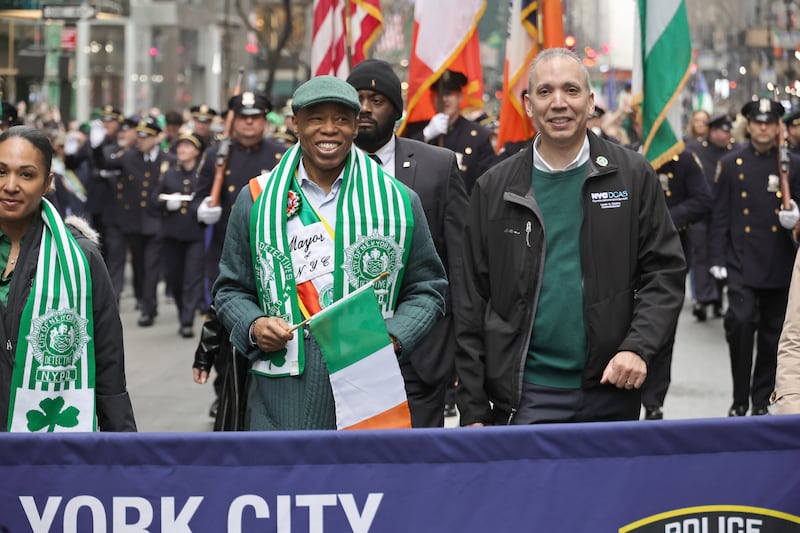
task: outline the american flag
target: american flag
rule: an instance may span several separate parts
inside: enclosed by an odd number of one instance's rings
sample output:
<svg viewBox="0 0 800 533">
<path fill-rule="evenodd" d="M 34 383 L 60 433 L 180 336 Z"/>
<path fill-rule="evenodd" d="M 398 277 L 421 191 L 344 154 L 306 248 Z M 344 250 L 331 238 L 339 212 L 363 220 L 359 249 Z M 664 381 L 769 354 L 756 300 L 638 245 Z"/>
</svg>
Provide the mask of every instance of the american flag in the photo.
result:
<svg viewBox="0 0 800 533">
<path fill-rule="evenodd" d="M 346 27 L 345 14 L 346 0 L 314 0 L 314 11 L 313 32 L 311 52 L 311 68 L 312 76 L 327 75 L 332 75 L 343 78 L 347 76 L 349 72 L 346 45 Z"/>
<path fill-rule="evenodd" d="M 344 79 L 349 73 L 350 67 L 365 59 L 368 50 L 377 38 L 382 28 L 382 20 L 380 0 L 314 0 L 314 16 L 311 58 L 312 75 L 333 75 Z M 349 43 L 350 48 L 349 55 L 347 48 Z"/>
</svg>

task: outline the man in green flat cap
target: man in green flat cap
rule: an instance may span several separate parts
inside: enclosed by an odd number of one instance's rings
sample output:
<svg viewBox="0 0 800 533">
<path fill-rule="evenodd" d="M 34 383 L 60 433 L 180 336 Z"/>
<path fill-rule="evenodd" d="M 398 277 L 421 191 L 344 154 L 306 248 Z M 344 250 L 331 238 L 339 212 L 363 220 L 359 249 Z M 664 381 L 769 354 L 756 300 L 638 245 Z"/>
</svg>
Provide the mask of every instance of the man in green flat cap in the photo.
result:
<svg viewBox="0 0 800 533">
<path fill-rule="evenodd" d="M 327 75 L 310 79 L 296 90 L 292 100 L 298 143 L 289 149 L 272 172 L 256 177 L 240 193 L 231 214 L 214 292 L 217 313 L 230 335 L 232 344 L 251 361 L 244 428 L 254 430 L 336 429 L 338 412 L 325 359 L 314 336 L 305 327 L 292 332 L 290 328 L 373 280 L 383 270 L 390 275 L 374 285 L 395 353 L 400 360 L 422 340 L 444 313 L 444 294 L 447 282 L 442 264 L 436 253 L 418 195 L 384 172 L 367 154 L 353 145 L 360 106 L 357 91 L 345 81 Z"/>
</svg>

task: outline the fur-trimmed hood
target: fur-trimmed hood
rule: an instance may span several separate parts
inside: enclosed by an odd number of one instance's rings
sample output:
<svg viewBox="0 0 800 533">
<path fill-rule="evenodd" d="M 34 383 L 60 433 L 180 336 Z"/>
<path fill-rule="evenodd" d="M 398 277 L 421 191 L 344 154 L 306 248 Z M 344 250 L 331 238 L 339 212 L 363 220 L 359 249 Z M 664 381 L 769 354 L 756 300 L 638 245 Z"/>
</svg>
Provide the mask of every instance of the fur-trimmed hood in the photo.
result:
<svg viewBox="0 0 800 533">
<path fill-rule="evenodd" d="M 81 217 L 76 215 L 69 215 L 64 220 L 65 224 L 73 227 L 95 245 L 100 246 L 100 234 L 92 227 L 88 221 Z"/>
</svg>

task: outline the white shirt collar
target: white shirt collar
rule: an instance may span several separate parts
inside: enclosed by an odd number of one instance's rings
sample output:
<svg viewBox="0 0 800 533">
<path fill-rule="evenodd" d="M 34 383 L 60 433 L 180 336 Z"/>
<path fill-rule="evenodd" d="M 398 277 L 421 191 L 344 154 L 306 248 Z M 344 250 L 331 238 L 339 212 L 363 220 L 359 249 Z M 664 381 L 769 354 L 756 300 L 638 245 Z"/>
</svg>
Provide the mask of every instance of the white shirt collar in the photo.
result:
<svg viewBox="0 0 800 533">
<path fill-rule="evenodd" d="M 147 157 L 147 161 L 153 162 L 157 159 L 159 152 L 161 148 L 157 143 L 150 151 L 146 153 Z"/>
<path fill-rule="evenodd" d="M 590 156 L 590 151 L 588 135 L 585 137 L 583 145 L 573 161 L 568 164 L 564 169 L 555 169 L 546 161 L 544 159 L 539 152 L 537 146 L 540 134 L 537 134 L 533 141 L 533 163 L 535 168 L 542 171 L 550 173 L 567 171 L 579 167 L 588 161 Z"/>
<path fill-rule="evenodd" d="M 389 141 L 374 153 L 380 158 L 382 168 L 387 172 L 393 175 L 395 174 L 394 164 L 396 144 L 396 140 L 394 135 L 392 135 Z"/>
</svg>

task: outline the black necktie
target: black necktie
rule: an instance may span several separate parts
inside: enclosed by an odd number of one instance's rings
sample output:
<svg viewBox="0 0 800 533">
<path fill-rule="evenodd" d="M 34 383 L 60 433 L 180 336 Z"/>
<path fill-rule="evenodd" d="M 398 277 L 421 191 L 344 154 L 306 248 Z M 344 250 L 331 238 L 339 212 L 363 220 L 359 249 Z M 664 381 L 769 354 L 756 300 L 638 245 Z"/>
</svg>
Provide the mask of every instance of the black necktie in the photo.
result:
<svg viewBox="0 0 800 533">
<path fill-rule="evenodd" d="M 382 162 L 380 158 L 377 154 L 371 153 L 372 154 L 368 154 L 370 158 L 374 160 L 379 166 L 382 166 Z"/>
</svg>

